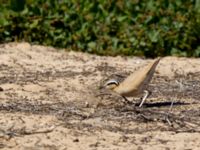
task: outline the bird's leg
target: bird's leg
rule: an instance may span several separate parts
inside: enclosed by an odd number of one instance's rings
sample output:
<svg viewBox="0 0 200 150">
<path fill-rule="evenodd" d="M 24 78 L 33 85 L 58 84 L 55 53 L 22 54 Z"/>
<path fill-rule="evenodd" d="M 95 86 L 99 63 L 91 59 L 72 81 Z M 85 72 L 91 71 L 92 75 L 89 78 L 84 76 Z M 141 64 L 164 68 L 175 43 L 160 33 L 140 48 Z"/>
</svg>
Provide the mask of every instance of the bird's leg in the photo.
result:
<svg viewBox="0 0 200 150">
<path fill-rule="evenodd" d="M 124 103 L 130 104 L 130 101 L 124 96 L 121 97 L 124 99 Z"/>
<path fill-rule="evenodd" d="M 150 91 L 145 90 L 144 93 L 144 97 L 143 95 L 142 100 L 139 106 L 140 107 L 142 107 L 143 104 L 148 97 L 151 93 Z"/>
</svg>

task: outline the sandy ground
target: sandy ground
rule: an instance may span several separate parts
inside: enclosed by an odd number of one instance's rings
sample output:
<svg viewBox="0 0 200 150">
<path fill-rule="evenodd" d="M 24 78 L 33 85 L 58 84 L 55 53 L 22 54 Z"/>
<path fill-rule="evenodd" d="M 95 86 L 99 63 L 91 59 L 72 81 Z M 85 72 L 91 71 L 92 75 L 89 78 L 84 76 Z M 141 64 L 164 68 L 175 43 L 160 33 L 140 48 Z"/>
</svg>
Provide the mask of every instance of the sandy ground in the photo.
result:
<svg viewBox="0 0 200 150">
<path fill-rule="evenodd" d="M 136 57 L 102 57 L 83 53 L 58 50 L 48 47 L 33 45 L 26 43 L 10 43 L 0 45 L 0 149 L 20 149 L 25 150 L 52 149 L 66 150 L 77 149 L 107 149 L 148 150 L 152 149 L 167 150 L 175 149 L 182 150 L 194 150 L 200 149 L 200 108 L 200 101 L 199 97 L 200 87 L 200 59 L 168 57 L 163 58 L 157 67 L 156 72 L 148 88 L 153 92 L 141 109 L 137 107 L 140 98 L 134 98 L 133 104 L 124 104 L 121 97 L 114 93 L 99 88 L 106 80 L 120 75 L 125 77 L 139 68 L 152 61 L 151 59 L 143 59 Z M 170 108 L 172 100 L 174 104 L 171 110 Z"/>
</svg>

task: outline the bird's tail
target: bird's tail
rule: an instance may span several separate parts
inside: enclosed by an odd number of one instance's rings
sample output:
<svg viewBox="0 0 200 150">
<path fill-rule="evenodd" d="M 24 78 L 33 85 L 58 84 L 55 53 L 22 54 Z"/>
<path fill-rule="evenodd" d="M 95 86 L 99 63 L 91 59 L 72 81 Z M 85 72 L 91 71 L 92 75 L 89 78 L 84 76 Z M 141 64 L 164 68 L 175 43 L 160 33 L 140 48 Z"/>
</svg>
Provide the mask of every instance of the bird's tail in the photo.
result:
<svg viewBox="0 0 200 150">
<path fill-rule="evenodd" d="M 152 78 L 156 68 L 159 62 L 162 58 L 163 57 L 158 57 L 156 60 L 149 64 L 150 66 L 149 65 L 149 70 L 147 74 L 147 78 L 145 79 L 146 81 L 144 82 L 148 83 Z"/>
</svg>

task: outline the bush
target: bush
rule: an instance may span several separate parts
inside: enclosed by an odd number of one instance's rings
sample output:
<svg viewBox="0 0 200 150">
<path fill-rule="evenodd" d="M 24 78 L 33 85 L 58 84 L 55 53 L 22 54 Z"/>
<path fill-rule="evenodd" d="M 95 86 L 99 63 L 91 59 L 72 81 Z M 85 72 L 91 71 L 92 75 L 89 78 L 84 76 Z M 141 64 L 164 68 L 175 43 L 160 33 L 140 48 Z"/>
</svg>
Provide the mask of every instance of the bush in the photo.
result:
<svg viewBox="0 0 200 150">
<path fill-rule="evenodd" d="M 60 0 L 56 1 L 52 0 L 40 0 L 36 1 L 32 0 L 7 0 L 0 0 L 1 4 L 0 9 L 0 42 L 17 41 L 25 41 L 39 44 L 48 45 L 93 53 L 101 55 L 143 55 L 150 57 L 169 55 L 188 56 L 200 56 L 200 0 L 139 0 L 108 0 L 98 0 L 94 1 L 90 0 Z"/>
</svg>

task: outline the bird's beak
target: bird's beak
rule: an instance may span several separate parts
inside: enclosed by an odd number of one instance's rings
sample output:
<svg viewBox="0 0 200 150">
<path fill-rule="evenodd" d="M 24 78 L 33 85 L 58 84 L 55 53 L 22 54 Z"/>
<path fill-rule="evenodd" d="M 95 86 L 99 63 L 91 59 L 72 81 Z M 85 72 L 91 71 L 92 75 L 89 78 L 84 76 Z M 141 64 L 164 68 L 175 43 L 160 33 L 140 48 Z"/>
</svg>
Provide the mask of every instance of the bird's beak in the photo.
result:
<svg viewBox="0 0 200 150">
<path fill-rule="evenodd" d="M 103 85 L 99 86 L 99 88 L 100 90 L 106 87 Z"/>
</svg>

